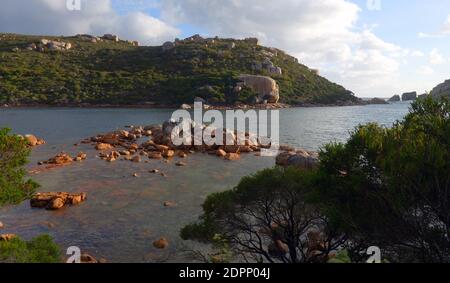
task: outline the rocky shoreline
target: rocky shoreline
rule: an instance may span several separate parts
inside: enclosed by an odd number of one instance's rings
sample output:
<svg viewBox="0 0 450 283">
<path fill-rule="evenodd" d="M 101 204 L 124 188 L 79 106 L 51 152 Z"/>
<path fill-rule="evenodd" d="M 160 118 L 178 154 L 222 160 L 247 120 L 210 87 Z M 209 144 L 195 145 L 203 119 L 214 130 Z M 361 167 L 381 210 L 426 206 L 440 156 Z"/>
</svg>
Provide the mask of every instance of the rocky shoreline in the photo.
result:
<svg viewBox="0 0 450 283">
<path fill-rule="evenodd" d="M 92 109 L 164 109 L 179 109 L 181 105 L 169 104 L 132 104 L 128 105 L 124 104 L 119 105 L 113 104 L 63 104 L 59 105 L 41 104 L 29 104 L 25 105 L 0 105 L 0 109 L 25 109 L 48 108 L 69 108 Z M 249 104 L 235 105 L 208 105 L 205 109 L 216 110 L 224 110 L 247 109 L 286 109 L 293 108 L 332 107 L 364 106 L 370 104 L 362 101 L 358 103 L 352 102 L 346 102 L 330 104 L 318 104 L 308 103 L 291 105 L 279 103 L 277 104 L 267 104 L 253 105 Z"/>
</svg>

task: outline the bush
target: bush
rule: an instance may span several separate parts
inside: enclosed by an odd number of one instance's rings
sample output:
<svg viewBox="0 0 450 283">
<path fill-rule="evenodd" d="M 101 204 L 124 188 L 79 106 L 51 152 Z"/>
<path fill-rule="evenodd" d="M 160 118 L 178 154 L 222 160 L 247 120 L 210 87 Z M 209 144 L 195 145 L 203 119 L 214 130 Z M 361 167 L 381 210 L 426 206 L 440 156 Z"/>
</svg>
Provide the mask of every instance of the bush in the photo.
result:
<svg viewBox="0 0 450 283">
<path fill-rule="evenodd" d="M 61 262 L 59 247 L 55 244 L 50 236 L 46 235 L 42 235 L 28 242 L 24 241 L 19 238 L 15 238 L 9 241 L 0 242 L 0 263 L 57 263 Z"/>
<path fill-rule="evenodd" d="M 369 246 L 375 245 L 381 248 L 385 257 L 392 262 L 450 262 L 450 112 L 450 102 L 444 99 L 439 101 L 428 99 L 413 104 L 410 114 L 401 122 L 388 129 L 372 124 L 359 127 L 345 144 L 329 144 L 320 154 L 321 163 L 317 178 L 317 202 L 325 206 L 324 212 L 332 222 L 339 224 L 342 231 L 350 235 L 352 240 L 347 243 L 350 255 L 354 261 L 361 261 L 361 252 Z"/>
<path fill-rule="evenodd" d="M 444 98 L 440 100 L 427 99 L 415 102 L 406 118 L 389 129 L 373 124 L 357 127 L 346 143 L 333 143 L 326 146 L 320 151 L 320 167 L 308 173 L 292 168 L 285 169 L 277 168 L 264 170 L 252 176 L 243 178 L 235 189 L 210 196 L 204 204 L 200 222 L 186 226 L 181 233 L 183 238 L 213 243 L 212 239 L 218 235 L 226 242 L 235 254 L 247 260 L 273 262 L 353 262 L 364 262 L 368 257 L 366 252 L 369 247 L 376 246 L 381 249 L 383 262 L 450 262 L 450 101 Z M 330 255 L 338 252 L 334 260 L 329 261 Z"/>
<path fill-rule="evenodd" d="M 309 175 L 300 173 L 295 169 L 274 168 L 262 171 L 252 176 L 243 178 L 237 187 L 233 190 L 211 195 L 206 201 L 203 206 L 204 213 L 200 222 L 186 226 L 181 232 L 182 238 L 217 244 L 216 238 L 220 238 L 222 245 L 230 248 L 234 254 L 234 259 L 256 262 L 310 263 L 315 262 L 327 262 L 332 251 L 341 245 L 345 237 L 337 233 L 332 226 L 316 207 L 308 204 L 307 200 L 310 189 L 308 185 Z"/>
<path fill-rule="evenodd" d="M 25 141 L 16 135 L 11 135 L 9 129 L 1 129 L 0 134 L 0 206 L 19 203 L 24 200 L 30 198 L 34 191 L 38 186 L 36 183 L 30 180 L 24 180 L 26 171 L 22 168 L 27 162 L 30 152 Z"/>
</svg>

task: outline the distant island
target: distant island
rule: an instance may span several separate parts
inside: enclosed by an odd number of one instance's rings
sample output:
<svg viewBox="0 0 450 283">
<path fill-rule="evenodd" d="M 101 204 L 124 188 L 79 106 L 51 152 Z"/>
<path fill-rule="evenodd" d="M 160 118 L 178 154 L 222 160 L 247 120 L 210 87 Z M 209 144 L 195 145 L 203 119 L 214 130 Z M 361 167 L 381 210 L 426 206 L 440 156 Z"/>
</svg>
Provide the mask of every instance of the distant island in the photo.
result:
<svg viewBox="0 0 450 283">
<path fill-rule="evenodd" d="M 11 34 L 0 34 L 0 105 L 11 106 L 76 106 L 80 107 L 101 106 L 142 106 L 147 107 L 178 106 L 199 101 L 212 106 L 247 105 L 261 105 L 272 104 L 284 106 L 342 105 L 358 105 L 364 103 L 347 89 L 320 76 L 318 70 L 311 69 L 301 63 L 295 58 L 278 49 L 261 46 L 256 38 L 238 39 L 204 38 L 198 35 L 181 40 L 177 39 L 173 42 L 167 42 L 160 46 L 139 46 L 139 42 L 120 40 L 117 36 L 109 34 L 101 37 L 89 35 L 79 35 L 68 37 L 34 36 Z"/>
</svg>

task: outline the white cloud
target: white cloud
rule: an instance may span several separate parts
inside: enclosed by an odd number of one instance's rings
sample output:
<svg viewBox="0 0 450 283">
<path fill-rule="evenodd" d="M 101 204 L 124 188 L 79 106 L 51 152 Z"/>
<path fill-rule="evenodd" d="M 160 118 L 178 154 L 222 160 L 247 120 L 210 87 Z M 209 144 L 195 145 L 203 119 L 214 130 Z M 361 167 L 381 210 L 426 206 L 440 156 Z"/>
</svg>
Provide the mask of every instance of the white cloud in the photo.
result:
<svg viewBox="0 0 450 283">
<path fill-rule="evenodd" d="M 428 66 L 423 66 L 419 68 L 418 73 L 420 75 L 430 75 L 434 74 L 434 69 Z"/>
<path fill-rule="evenodd" d="M 448 16 L 438 32 L 430 33 L 419 32 L 418 35 L 419 38 L 442 38 L 450 34 L 450 15 L 448 15 Z"/>
<path fill-rule="evenodd" d="M 299 58 L 301 62 L 311 67 L 320 69 L 322 74 L 352 90 L 358 95 L 365 96 L 373 96 L 374 89 L 385 85 L 392 85 L 400 65 L 396 58 L 408 56 L 410 52 L 394 44 L 385 41 L 376 35 L 370 25 L 361 31 L 356 28 L 360 10 L 357 5 L 346 0 L 286 0 L 282 1 L 264 0 L 185 0 L 181 1 L 173 0 L 164 0 L 162 4 L 162 18 L 172 24 L 187 23 L 207 31 L 210 36 L 244 37 L 255 36 L 259 37 L 264 45 L 274 46 L 283 49 Z"/>
<path fill-rule="evenodd" d="M 82 7 L 81 11 L 69 11 L 66 7 L 66 0 L 2 0 L 0 12 L 0 31 L 5 32 L 32 34 L 57 35 L 70 35 L 80 33 L 90 33 L 98 35 L 106 33 L 111 33 L 118 34 L 121 38 L 133 40 L 138 40 L 146 44 L 159 44 L 166 40 L 173 39 L 179 32 L 177 29 L 167 24 L 156 18 L 140 12 L 133 12 L 123 15 L 119 15 L 113 8 L 110 0 L 82 0 Z"/>
<path fill-rule="evenodd" d="M 450 32 L 450 15 L 449 15 L 446 20 L 444 24 L 441 29 L 443 33 L 449 34 Z"/>
<path fill-rule="evenodd" d="M 430 63 L 434 65 L 437 65 L 445 63 L 446 61 L 442 54 L 435 48 L 430 52 L 429 56 L 430 62 Z"/>
</svg>

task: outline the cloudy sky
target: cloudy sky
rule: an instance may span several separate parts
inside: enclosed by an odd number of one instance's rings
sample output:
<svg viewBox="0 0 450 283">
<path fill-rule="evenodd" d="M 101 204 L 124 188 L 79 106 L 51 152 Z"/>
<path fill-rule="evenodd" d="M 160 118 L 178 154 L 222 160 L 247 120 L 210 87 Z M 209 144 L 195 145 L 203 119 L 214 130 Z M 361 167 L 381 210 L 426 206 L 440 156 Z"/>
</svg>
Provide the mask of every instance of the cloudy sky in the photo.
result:
<svg viewBox="0 0 450 283">
<path fill-rule="evenodd" d="M 7 0 L 2 0 L 0 10 L 0 32 L 48 35 L 68 35 L 80 33 L 89 33 L 93 34 L 114 33 L 125 39 L 137 40 L 147 45 L 157 45 L 177 37 L 183 38 L 196 33 L 208 36 L 234 37 L 239 38 L 253 36 L 260 38 L 262 44 L 284 49 L 312 68 L 320 69 L 322 75 L 345 86 L 361 97 L 388 97 L 394 94 L 409 91 L 425 92 L 446 79 L 450 79 L 450 6 L 447 0 L 236 0 Z M 81 10 L 77 9 L 76 1 L 81 1 Z M 72 2 L 72 9 L 68 9 L 66 2 Z"/>
</svg>

